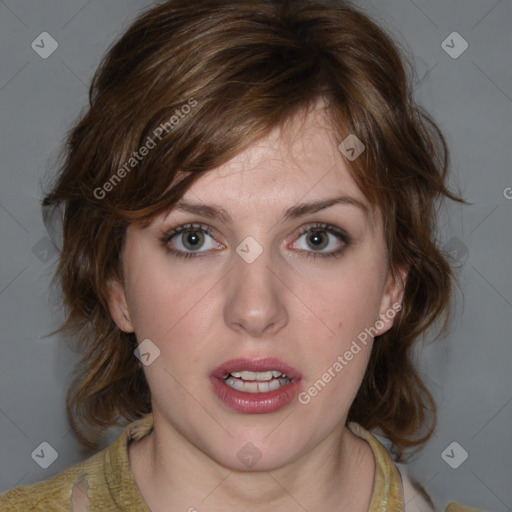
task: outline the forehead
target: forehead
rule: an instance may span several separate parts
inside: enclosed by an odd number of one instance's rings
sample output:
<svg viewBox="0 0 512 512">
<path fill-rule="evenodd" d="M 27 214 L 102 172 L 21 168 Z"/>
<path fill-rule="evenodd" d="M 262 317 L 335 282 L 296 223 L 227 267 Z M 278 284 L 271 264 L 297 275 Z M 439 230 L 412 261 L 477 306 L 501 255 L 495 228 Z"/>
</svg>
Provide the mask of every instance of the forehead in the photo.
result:
<svg viewBox="0 0 512 512">
<path fill-rule="evenodd" d="M 226 205 L 226 208 L 237 203 L 265 208 L 296 202 L 302 198 L 311 200 L 339 195 L 349 195 L 366 204 L 366 200 L 350 174 L 348 164 L 338 148 L 338 137 L 333 129 L 327 112 L 322 103 L 318 103 L 307 114 L 301 113 L 248 147 L 226 163 L 206 173 L 194 183 L 183 197 L 185 201 L 214 199 Z"/>
</svg>

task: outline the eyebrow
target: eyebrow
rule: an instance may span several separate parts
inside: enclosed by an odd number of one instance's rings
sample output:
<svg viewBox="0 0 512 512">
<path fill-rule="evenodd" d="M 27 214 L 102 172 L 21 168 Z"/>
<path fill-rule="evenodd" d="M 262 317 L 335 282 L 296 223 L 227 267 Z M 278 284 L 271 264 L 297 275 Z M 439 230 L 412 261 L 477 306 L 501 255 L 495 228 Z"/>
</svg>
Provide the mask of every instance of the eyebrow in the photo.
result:
<svg viewBox="0 0 512 512">
<path fill-rule="evenodd" d="M 285 211 L 282 217 L 282 221 L 296 219 L 311 214 L 338 204 L 353 206 L 361 210 L 364 214 L 366 218 L 370 218 L 370 210 L 365 203 L 355 198 L 347 196 L 341 196 L 307 203 L 300 203 L 289 208 Z M 189 202 L 182 200 L 175 204 L 174 210 L 186 212 L 202 216 L 220 220 L 225 223 L 231 223 L 232 219 L 228 212 L 221 207 Z"/>
</svg>

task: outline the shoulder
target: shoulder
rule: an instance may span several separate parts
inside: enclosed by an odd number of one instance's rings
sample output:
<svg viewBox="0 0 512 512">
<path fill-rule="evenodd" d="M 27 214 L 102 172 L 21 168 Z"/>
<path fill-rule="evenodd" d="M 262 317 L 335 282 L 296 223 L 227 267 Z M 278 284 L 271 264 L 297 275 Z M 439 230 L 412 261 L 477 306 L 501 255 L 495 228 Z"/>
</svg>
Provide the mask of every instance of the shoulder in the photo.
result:
<svg viewBox="0 0 512 512">
<path fill-rule="evenodd" d="M 387 503 L 385 510 L 399 510 L 403 512 L 433 512 L 437 510 L 425 489 L 407 474 L 406 465 L 395 463 L 387 450 L 373 434 L 355 422 L 349 422 L 347 426 L 354 434 L 368 442 L 374 455 L 376 469 L 375 473 L 374 490 L 370 512 L 376 512 L 384 510 L 382 503 Z M 481 512 L 475 509 L 454 503 L 450 503 L 444 512 Z"/>
<path fill-rule="evenodd" d="M 405 466 L 401 464 L 397 464 L 401 476 L 404 493 L 405 512 L 434 512 L 436 509 L 430 497 L 423 487 L 408 475 Z M 450 503 L 444 512 L 479 512 L 481 511 L 455 503 Z"/>
<path fill-rule="evenodd" d="M 77 501 L 76 495 L 83 489 L 83 483 L 86 478 L 99 479 L 103 472 L 103 451 L 63 471 L 52 478 L 35 484 L 18 487 L 0 495 L 0 511 L 18 512 L 30 510 L 35 511 L 47 511 L 50 503 L 54 511 L 69 511 L 74 497 Z"/>
<path fill-rule="evenodd" d="M 397 465 L 401 477 L 404 495 L 405 509 L 406 512 L 434 512 L 434 506 L 429 496 L 422 486 L 421 486 L 412 480 L 407 473 L 406 469 L 402 465 Z"/>
<path fill-rule="evenodd" d="M 67 469 L 50 479 L 32 485 L 19 487 L 0 495 L 0 512 L 20 512 L 30 510 L 35 512 L 52 510 L 58 512 L 71 510 L 75 512 L 121 510 L 117 503 L 128 503 L 130 512 L 141 511 L 147 512 L 131 474 L 127 449 L 129 442 L 143 437 L 151 431 L 153 424 L 151 414 L 129 424 L 118 438 L 104 449 L 85 460 Z"/>
</svg>

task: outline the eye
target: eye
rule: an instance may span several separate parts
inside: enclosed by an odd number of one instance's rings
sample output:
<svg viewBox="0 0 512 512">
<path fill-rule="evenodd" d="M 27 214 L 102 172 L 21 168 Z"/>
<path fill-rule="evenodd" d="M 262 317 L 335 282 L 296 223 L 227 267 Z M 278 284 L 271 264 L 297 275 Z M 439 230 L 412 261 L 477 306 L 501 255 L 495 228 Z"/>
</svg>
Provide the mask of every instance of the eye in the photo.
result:
<svg viewBox="0 0 512 512">
<path fill-rule="evenodd" d="M 350 243 L 350 237 L 346 232 L 337 227 L 326 224 L 315 224 L 307 226 L 302 230 L 298 237 L 297 241 L 292 244 L 292 249 L 299 249 L 301 253 L 303 250 L 307 257 L 339 257 Z"/>
<path fill-rule="evenodd" d="M 170 231 L 162 238 L 161 242 L 167 249 L 171 253 L 179 257 L 193 257 L 197 255 L 211 250 L 216 250 L 225 247 L 213 238 L 212 232 L 210 227 L 202 224 L 186 224 L 177 227 Z"/>
</svg>

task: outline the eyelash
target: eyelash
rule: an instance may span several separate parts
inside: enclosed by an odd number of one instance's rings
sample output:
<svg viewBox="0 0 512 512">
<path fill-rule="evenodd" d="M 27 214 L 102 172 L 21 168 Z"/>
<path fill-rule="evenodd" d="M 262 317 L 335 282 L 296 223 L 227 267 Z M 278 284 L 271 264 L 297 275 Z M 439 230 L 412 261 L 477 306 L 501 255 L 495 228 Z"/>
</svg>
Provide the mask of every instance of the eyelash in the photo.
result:
<svg viewBox="0 0 512 512">
<path fill-rule="evenodd" d="M 301 238 L 305 234 L 309 232 L 316 232 L 314 231 L 325 232 L 335 236 L 338 240 L 342 242 L 342 247 L 333 251 L 329 252 L 309 251 L 305 251 L 306 256 L 314 259 L 319 257 L 324 258 L 338 258 L 343 254 L 351 242 L 349 235 L 343 230 L 331 225 L 322 223 L 313 223 L 304 227 L 298 235 L 297 239 Z"/>
<path fill-rule="evenodd" d="M 346 232 L 332 225 L 320 223 L 314 223 L 304 227 L 298 235 L 296 239 L 300 239 L 305 233 L 317 231 L 324 232 L 336 236 L 340 242 L 344 245 L 340 248 L 330 252 L 308 251 L 300 251 L 306 253 L 306 257 L 315 258 L 335 258 L 340 257 L 351 243 L 351 239 Z M 204 257 L 200 252 L 184 252 L 171 248 L 168 244 L 173 238 L 181 233 L 193 230 L 201 231 L 214 238 L 212 230 L 208 225 L 193 223 L 189 223 L 177 227 L 165 234 L 161 240 L 161 244 L 166 248 L 168 252 L 178 257 L 185 258 Z"/>
<path fill-rule="evenodd" d="M 193 229 L 197 231 L 201 231 L 207 234 L 214 239 L 211 228 L 207 225 L 194 223 L 189 223 L 177 227 L 168 232 L 164 236 L 161 240 L 162 245 L 165 246 L 168 252 L 178 257 L 185 258 L 202 257 L 201 253 L 189 252 L 183 252 L 176 250 L 172 248 L 168 245 L 172 238 L 173 238 L 181 233 L 189 231 Z"/>
</svg>

